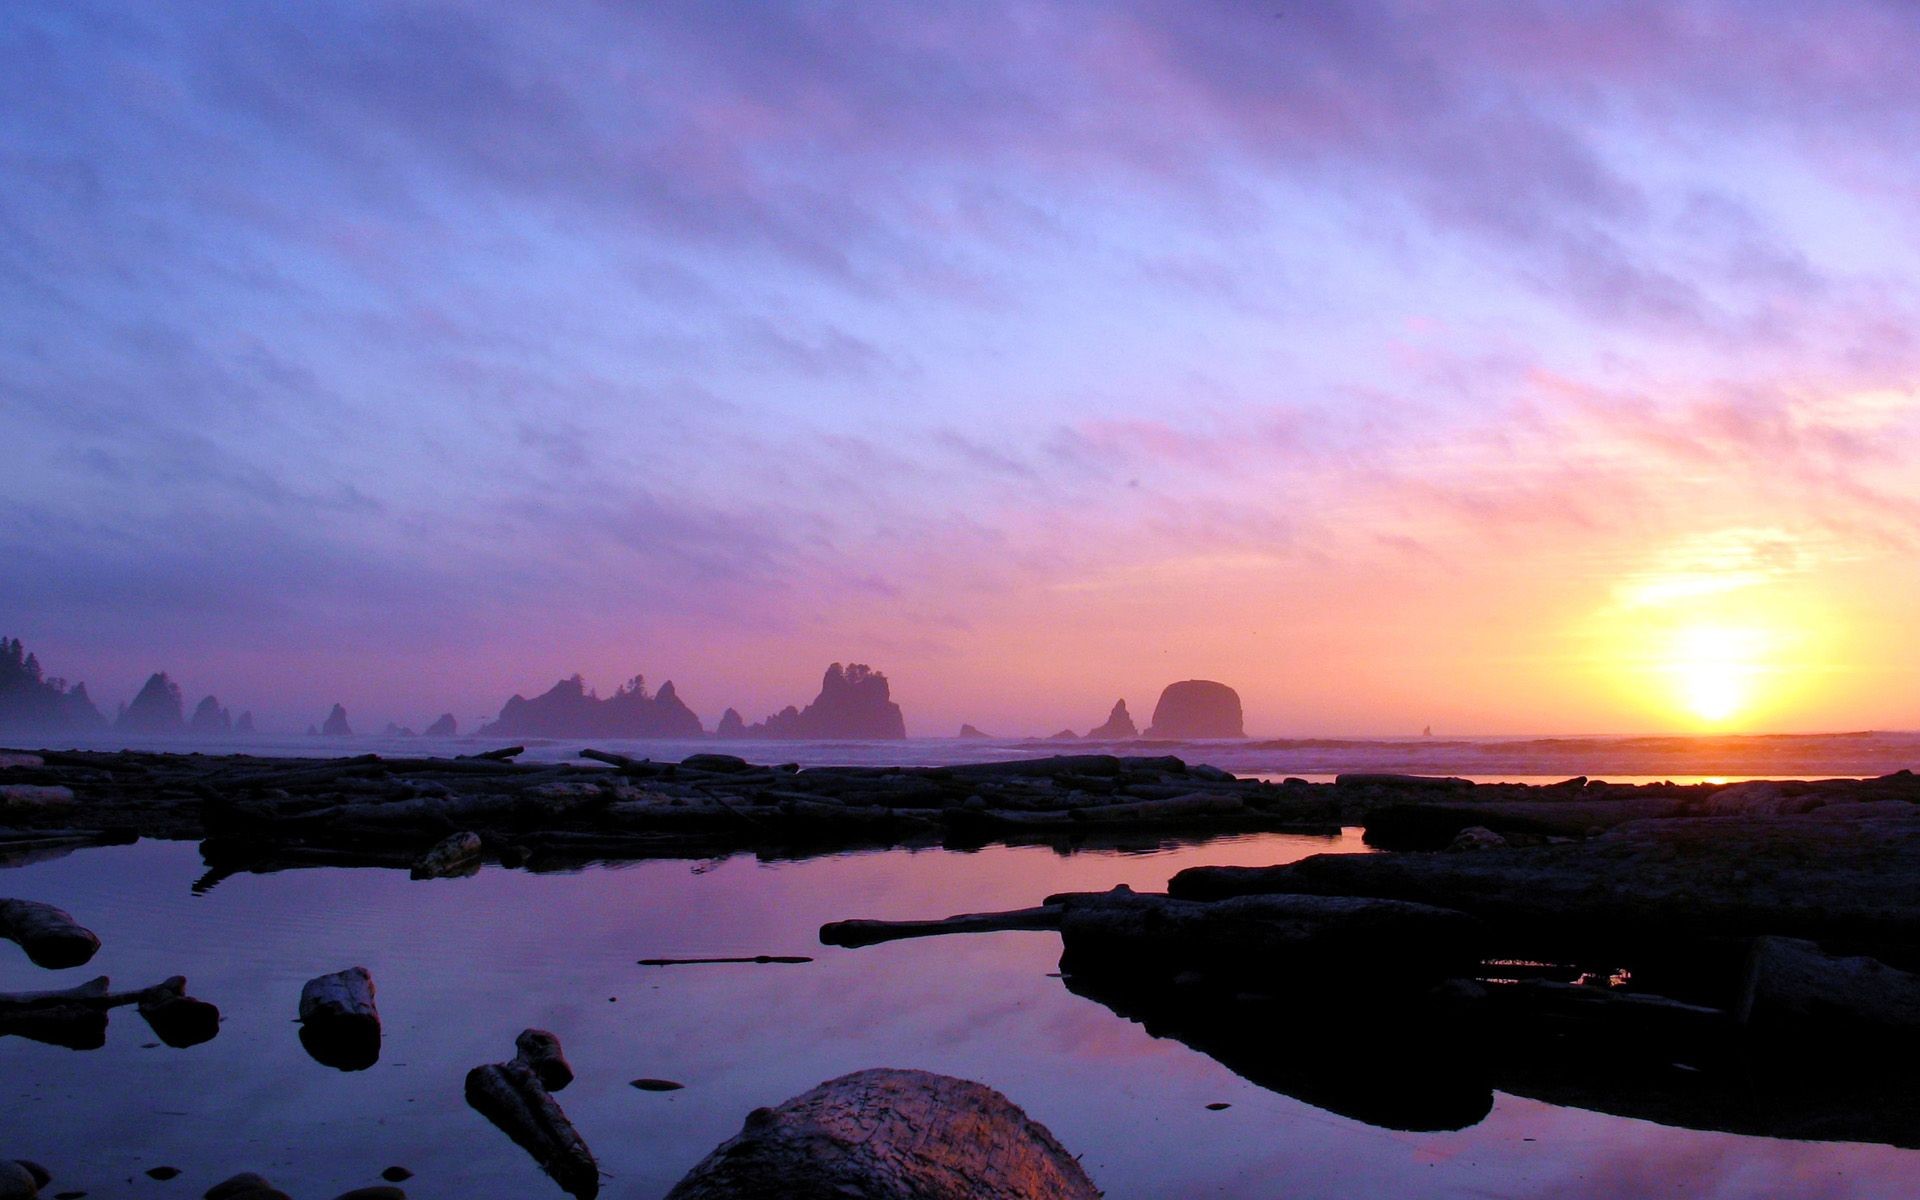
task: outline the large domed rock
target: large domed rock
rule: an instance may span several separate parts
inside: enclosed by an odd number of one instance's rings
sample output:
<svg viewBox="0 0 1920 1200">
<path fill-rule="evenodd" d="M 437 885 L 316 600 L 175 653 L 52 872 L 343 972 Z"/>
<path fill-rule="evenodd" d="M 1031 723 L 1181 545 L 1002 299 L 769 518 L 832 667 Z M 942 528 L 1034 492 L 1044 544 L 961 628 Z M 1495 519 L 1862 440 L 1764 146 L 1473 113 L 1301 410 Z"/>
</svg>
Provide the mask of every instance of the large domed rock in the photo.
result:
<svg viewBox="0 0 1920 1200">
<path fill-rule="evenodd" d="M 676 1185 L 667 1200 L 745 1200 L 777 1196 L 794 1200 L 829 1200 L 850 1195 L 875 1200 L 1095 1200 L 1100 1194 L 1073 1156 L 1049 1132 L 1001 1094 L 981 1084 L 920 1071 L 873 1068 L 832 1080 L 775 1108 L 754 1110 L 741 1133 L 719 1147 Z"/>
<path fill-rule="evenodd" d="M 1168 685 L 1163 691 L 1155 708 L 1146 737 L 1168 739 L 1241 738 L 1245 736 L 1240 698 L 1230 686 L 1208 680 L 1187 680 Z"/>
</svg>

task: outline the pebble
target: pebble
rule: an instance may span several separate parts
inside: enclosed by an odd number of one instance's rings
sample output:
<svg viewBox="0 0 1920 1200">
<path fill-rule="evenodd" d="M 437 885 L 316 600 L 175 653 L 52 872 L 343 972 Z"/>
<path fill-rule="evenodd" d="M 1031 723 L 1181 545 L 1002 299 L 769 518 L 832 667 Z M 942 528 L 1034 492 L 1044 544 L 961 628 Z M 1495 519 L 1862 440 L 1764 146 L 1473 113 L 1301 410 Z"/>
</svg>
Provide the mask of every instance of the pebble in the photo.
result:
<svg viewBox="0 0 1920 1200">
<path fill-rule="evenodd" d="M 1232 1104 L 1225 1102 L 1213 1102 L 1204 1106 L 1210 1111 L 1220 1111 L 1230 1108 Z"/>
<path fill-rule="evenodd" d="M 389 1167 L 382 1171 L 381 1176 L 384 1180 L 393 1183 L 403 1182 L 413 1176 L 413 1172 L 402 1166 L 395 1165 Z"/>
<path fill-rule="evenodd" d="M 645 1091 L 664 1092 L 683 1089 L 684 1085 L 670 1080 L 651 1078 L 639 1078 L 631 1081 L 631 1087 Z"/>
<path fill-rule="evenodd" d="M 175 1178 L 181 1174 L 180 1168 L 164 1165 L 151 1168 L 145 1172 L 150 1178 L 160 1181 L 167 1181 Z"/>
</svg>

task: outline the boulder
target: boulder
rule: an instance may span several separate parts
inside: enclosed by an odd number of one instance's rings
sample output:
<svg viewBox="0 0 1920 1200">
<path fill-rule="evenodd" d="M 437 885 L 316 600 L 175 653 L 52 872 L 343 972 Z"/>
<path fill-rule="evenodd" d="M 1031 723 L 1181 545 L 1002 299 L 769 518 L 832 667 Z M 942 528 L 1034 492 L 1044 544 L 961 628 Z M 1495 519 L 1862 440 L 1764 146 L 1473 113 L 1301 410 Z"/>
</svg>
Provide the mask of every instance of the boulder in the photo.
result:
<svg viewBox="0 0 1920 1200">
<path fill-rule="evenodd" d="M 855 1196 L 873 1200 L 1093 1200 L 1100 1195 L 1077 1161 L 1051 1134 L 1002 1095 L 978 1083 L 912 1070 L 872 1069 L 833 1079 L 775 1108 L 754 1110 L 739 1135 L 721 1145 L 676 1185 L 667 1200 L 737 1200 L 778 1196 L 805 1199 Z"/>
<path fill-rule="evenodd" d="M 1163 691 L 1155 708 L 1146 737 L 1157 739 L 1241 738 L 1245 736 L 1240 698 L 1232 688 L 1218 682 L 1203 680 L 1188 680 L 1168 685 Z"/>
</svg>

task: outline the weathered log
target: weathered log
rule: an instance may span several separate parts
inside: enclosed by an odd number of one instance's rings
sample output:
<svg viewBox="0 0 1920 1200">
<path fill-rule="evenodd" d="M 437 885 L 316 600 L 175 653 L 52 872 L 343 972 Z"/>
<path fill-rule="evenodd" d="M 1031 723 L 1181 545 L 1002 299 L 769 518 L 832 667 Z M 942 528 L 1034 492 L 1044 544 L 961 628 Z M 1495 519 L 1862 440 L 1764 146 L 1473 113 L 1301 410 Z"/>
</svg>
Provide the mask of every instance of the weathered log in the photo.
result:
<svg viewBox="0 0 1920 1200">
<path fill-rule="evenodd" d="M 718 1147 L 671 1190 L 667 1200 L 759 1200 L 764 1197 L 860 1196 L 872 1200 L 1093 1200 L 1100 1195 L 1077 1161 L 1049 1132 L 999 1093 L 980 1084 L 919 1071 L 878 1069 L 858 1072 L 825 1083 L 772 1109 L 758 1109 L 749 1115 L 741 1133 Z"/>
<path fill-rule="evenodd" d="M 1227 793 L 1193 792 L 1186 795 L 1170 798 L 1077 808 L 1071 811 L 1071 818 L 1082 823 L 1160 822 L 1169 823 L 1244 812 L 1247 806 L 1239 795 Z"/>
<path fill-rule="evenodd" d="M 530 1066 L 518 1060 L 475 1067 L 466 1076 L 465 1093 L 468 1103 L 530 1154 L 538 1165 L 568 1193 L 583 1200 L 596 1196 L 599 1188 L 599 1168 L 586 1144 Z"/>
<path fill-rule="evenodd" d="M 433 879 L 472 874 L 479 869 L 483 846 L 481 837 L 469 831 L 453 834 L 435 845 L 417 860 L 410 871 L 411 878 L 416 880 Z"/>
<path fill-rule="evenodd" d="M 765 965 L 770 964 L 801 964 L 814 962 L 813 958 L 805 956 L 779 955 L 756 955 L 750 956 L 676 958 L 651 958 L 638 960 L 639 965 L 656 967 L 682 965 L 739 964 Z"/>
<path fill-rule="evenodd" d="M 219 1032 L 220 1014 L 213 1004 L 185 995 L 185 977 L 175 976 L 143 995 L 137 1004 L 137 1011 L 163 1043 L 174 1048 L 185 1048 L 211 1041 Z"/>
<path fill-rule="evenodd" d="M 574 1073 L 562 1050 L 558 1037 L 549 1031 L 530 1028 L 523 1031 L 515 1040 L 516 1057 L 513 1061 L 529 1067 L 549 1093 L 562 1090 L 574 1080 Z"/>
<path fill-rule="evenodd" d="M 516 745 L 473 754 L 456 756 L 457 760 L 473 761 L 478 760 L 498 762 L 507 762 L 524 753 L 526 747 Z"/>
<path fill-rule="evenodd" d="M 77 923 L 70 914 L 51 905 L 28 900 L 0 899 L 0 936 L 18 943 L 36 965 L 51 969 L 65 969 L 85 964 L 95 955 L 101 943 L 93 933 Z"/>
<path fill-rule="evenodd" d="M 1289 895 L 1251 896 L 1213 902 L 1196 902 L 1119 887 L 1109 892 L 1051 897 L 1062 909 L 1063 971 L 1199 971 L 1218 981 L 1256 988 L 1298 987 L 1303 980 L 1338 980 L 1342 989 L 1382 986 L 1428 986 L 1440 980 L 1472 973 L 1482 959 L 1484 931 L 1478 922 L 1459 912 L 1427 905 L 1380 899 Z"/>
<path fill-rule="evenodd" d="M 1738 1022 L 1760 1033 L 1821 1042 L 1852 1040 L 1883 1044 L 1883 1049 L 1908 1044 L 1920 1026 L 1920 976 L 1893 968 L 1871 957 L 1828 955 L 1814 942 L 1780 937 L 1755 938 L 1734 1012 Z"/>
<path fill-rule="evenodd" d="M 26 993 L 0 993 L 0 1036 L 16 1035 L 77 1049 L 91 1049 L 103 1046 L 109 1010 L 134 1005 L 169 1046 L 184 1047 L 207 1041 L 217 1034 L 219 1015 L 216 1007 L 185 995 L 185 978 L 178 975 L 151 987 L 127 992 L 112 992 L 108 977 L 102 976 L 70 988 Z"/>
<path fill-rule="evenodd" d="M 365 1070 L 379 1060 L 382 1033 L 380 1020 L 375 1003 L 375 988 L 369 971 L 359 966 L 315 978 L 304 985 L 299 1003 L 300 1037 L 303 1046 L 316 1061 L 343 1071 Z"/>
<path fill-rule="evenodd" d="M 829 923 L 821 927 L 819 937 L 823 944 L 854 948 L 913 938 L 954 934 L 1022 930 L 1059 930 L 1065 911 L 1060 905 L 1045 905 L 1017 910 L 951 916 L 938 920 L 900 921 L 853 919 Z"/>
</svg>

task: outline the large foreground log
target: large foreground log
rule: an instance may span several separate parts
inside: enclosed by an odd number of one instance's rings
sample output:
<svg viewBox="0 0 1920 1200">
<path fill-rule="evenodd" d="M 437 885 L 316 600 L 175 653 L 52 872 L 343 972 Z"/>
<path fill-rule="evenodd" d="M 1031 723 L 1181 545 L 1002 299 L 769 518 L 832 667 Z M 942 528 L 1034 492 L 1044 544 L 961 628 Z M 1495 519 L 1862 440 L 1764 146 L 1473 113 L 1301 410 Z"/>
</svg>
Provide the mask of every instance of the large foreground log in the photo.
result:
<svg viewBox="0 0 1920 1200">
<path fill-rule="evenodd" d="M 90 931 L 78 924 L 70 914 L 51 905 L 28 900 L 0 899 L 0 936 L 18 943 L 36 965 L 51 969 L 64 969 L 85 964 L 94 956 L 100 945 L 99 939 Z"/>
<path fill-rule="evenodd" d="M 980 1084 L 920 1071 L 873 1069 L 833 1079 L 773 1109 L 755 1109 L 739 1135 L 721 1145 L 676 1185 L 667 1200 L 743 1200 L 782 1197 L 792 1200 L 982 1200 L 1095 1200 L 1100 1194 L 1075 1159 L 1050 1133 L 999 1093 Z"/>
<path fill-rule="evenodd" d="M 592 1200 L 599 1190 L 599 1168 L 587 1145 L 524 1057 L 508 1062 L 473 1067 L 465 1079 L 465 1095 L 469 1104 L 526 1151 L 565 1191 L 581 1200 Z"/>
<path fill-rule="evenodd" d="M 359 966 L 315 978 L 304 985 L 299 1003 L 300 1041 L 316 1061 L 343 1071 L 363 1070 L 378 1062 L 381 1044 L 381 1023 L 374 1000 L 375 988 L 368 969 Z"/>
</svg>

